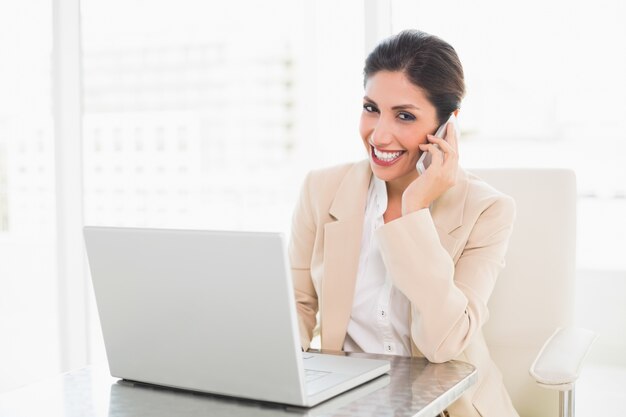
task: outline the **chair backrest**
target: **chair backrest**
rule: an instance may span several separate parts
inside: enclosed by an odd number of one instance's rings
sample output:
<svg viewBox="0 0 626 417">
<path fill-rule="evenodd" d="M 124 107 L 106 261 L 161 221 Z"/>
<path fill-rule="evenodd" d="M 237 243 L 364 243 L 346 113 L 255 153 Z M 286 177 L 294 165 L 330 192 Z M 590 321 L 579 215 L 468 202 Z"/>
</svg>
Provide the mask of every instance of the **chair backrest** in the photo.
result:
<svg viewBox="0 0 626 417">
<path fill-rule="evenodd" d="M 503 374 L 504 382 L 521 417 L 558 416 L 558 392 L 539 388 L 529 374 L 528 370 L 540 348 L 557 327 L 571 325 L 573 318 L 575 276 L 576 200 L 576 182 L 574 173 L 570 170 L 550 169 L 495 169 L 491 170 L 469 170 L 496 188 L 516 199 L 517 215 L 506 258 L 506 266 L 499 277 L 489 303 L 490 318 L 483 328 L 492 357 Z"/>
</svg>

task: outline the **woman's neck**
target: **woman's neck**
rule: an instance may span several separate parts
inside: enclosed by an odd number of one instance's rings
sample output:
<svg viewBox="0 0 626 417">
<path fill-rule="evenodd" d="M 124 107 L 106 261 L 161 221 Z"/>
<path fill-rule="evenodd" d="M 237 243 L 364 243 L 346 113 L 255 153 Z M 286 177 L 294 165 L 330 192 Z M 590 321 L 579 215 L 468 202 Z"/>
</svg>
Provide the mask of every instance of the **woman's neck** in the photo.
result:
<svg viewBox="0 0 626 417">
<path fill-rule="evenodd" d="M 417 178 L 418 174 L 415 171 L 415 175 L 409 175 L 390 181 L 386 181 L 387 197 L 389 201 L 393 200 L 395 201 L 402 200 L 402 196 L 407 187 Z"/>
</svg>

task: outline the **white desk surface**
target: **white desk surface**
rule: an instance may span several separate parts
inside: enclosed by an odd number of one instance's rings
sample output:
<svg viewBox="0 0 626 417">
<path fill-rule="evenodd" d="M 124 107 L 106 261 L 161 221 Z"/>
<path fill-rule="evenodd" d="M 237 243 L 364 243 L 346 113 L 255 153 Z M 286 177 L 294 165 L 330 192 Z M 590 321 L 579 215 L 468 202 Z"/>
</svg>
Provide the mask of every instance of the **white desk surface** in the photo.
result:
<svg viewBox="0 0 626 417">
<path fill-rule="evenodd" d="M 212 416 L 246 417 L 287 415 L 296 416 L 363 416 L 434 417 L 475 383 L 477 375 L 474 366 L 462 362 L 454 361 L 441 364 L 432 364 L 425 359 L 363 354 L 349 354 L 353 356 L 384 358 L 391 361 L 390 373 L 310 409 L 215 396 L 131 383 L 111 377 L 106 366 L 91 366 L 15 390 L 0 394 L 0 417 L 130 417 L 145 416 L 162 417 L 179 416 L 183 417 Z"/>
</svg>

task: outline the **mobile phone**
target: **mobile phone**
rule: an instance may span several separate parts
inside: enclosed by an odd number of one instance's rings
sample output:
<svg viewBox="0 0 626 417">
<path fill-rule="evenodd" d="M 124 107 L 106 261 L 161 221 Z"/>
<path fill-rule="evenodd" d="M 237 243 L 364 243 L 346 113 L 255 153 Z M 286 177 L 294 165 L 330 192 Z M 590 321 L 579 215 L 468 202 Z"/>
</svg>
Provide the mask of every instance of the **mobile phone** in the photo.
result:
<svg viewBox="0 0 626 417">
<path fill-rule="evenodd" d="M 431 164 L 432 156 L 429 152 L 423 152 L 418 161 L 415 167 L 421 176 L 425 171 Z M 440 138 L 444 138 L 446 133 L 446 128 L 449 123 L 453 123 L 454 124 L 456 135 L 459 132 L 457 119 L 454 113 L 451 114 L 448 120 L 438 128 L 434 135 L 435 136 Z"/>
</svg>

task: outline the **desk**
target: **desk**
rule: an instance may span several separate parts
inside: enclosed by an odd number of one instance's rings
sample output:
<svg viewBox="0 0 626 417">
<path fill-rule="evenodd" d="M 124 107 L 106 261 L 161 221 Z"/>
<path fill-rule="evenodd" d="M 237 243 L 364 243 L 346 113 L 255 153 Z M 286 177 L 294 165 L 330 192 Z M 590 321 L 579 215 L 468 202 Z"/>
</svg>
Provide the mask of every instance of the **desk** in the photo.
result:
<svg viewBox="0 0 626 417">
<path fill-rule="evenodd" d="M 232 417 L 307 416 L 359 416 L 434 417 L 476 382 L 477 374 L 473 365 L 455 361 L 442 364 L 433 364 L 422 358 L 412 358 L 353 353 L 349 356 L 383 358 L 391 360 L 391 369 L 389 373 L 315 407 L 309 409 L 221 397 L 131 383 L 111 377 L 106 366 L 94 366 L 81 369 L 13 391 L 0 394 L 0 417 L 23 417 L 131 417 L 142 416 L 167 417 L 224 416 Z"/>
</svg>

